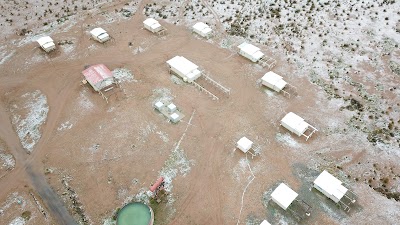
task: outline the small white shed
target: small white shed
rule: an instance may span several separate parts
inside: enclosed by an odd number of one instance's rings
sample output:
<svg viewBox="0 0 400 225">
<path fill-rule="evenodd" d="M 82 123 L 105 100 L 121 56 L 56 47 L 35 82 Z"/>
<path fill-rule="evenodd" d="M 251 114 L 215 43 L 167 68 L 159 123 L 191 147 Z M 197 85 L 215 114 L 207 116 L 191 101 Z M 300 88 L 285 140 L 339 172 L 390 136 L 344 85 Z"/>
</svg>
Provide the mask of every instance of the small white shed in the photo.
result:
<svg viewBox="0 0 400 225">
<path fill-rule="evenodd" d="M 55 49 L 56 47 L 52 38 L 48 36 L 46 36 L 39 38 L 37 41 L 38 43 L 44 51 L 49 52 Z"/>
<path fill-rule="evenodd" d="M 282 183 L 272 192 L 271 196 L 273 201 L 279 205 L 279 206 L 285 210 L 289 207 L 292 202 L 297 198 L 298 194 L 285 184 L 283 183 Z"/>
<path fill-rule="evenodd" d="M 176 105 L 172 103 L 171 102 L 168 106 L 167 104 L 167 108 L 170 113 L 174 113 L 177 109 Z"/>
<path fill-rule="evenodd" d="M 153 33 L 155 33 L 160 34 L 166 30 L 158 21 L 152 18 L 147 18 L 143 23 L 145 28 Z"/>
<path fill-rule="evenodd" d="M 203 37 L 208 38 L 212 35 L 212 29 L 206 24 L 202 22 L 199 22 L 195 24 L 192 28 L 193 28 L 193 32 L 194 32 L 198 34 Z"/>
<path fill-rule="evenodd" d="M 253 143 L 252 141 L 245 137 L 242 137 L 237 143 L 237 148 L 241 150 L 241 151 L 245 153 L 249 151 L 252 147 Z"/>
<path fill-rule="evenodd" d="M 167 61 L 168 66 L 169 64 L 170 71 L 178 75 L 186 82 L 192 83 L 194 81 L 201 76 L 201 72 L 198 68 L 198 66 L 193 63 L 185 58 L 181 56 L 175 56 L 175 57 Z"/>
<path fill-rule="evenodd" d="M 345 187 L 341 181 L 332 175 L 328 172 L 324 170 L 315 180 L 314 183 L 314 187 L 336 203 L 337 203 L 344 207 L 345 210 L 348 211 L 350 210 L 350 204 L 355 203 L 356 201 L 355 195 L 347 188 Z"/>
<path fill-rule="evenodd" d="M 301 220 L 311 215 L 310 214 L 311 206 L 302 200 L 298 199 L 297 200 L 298 194 L 285 184 L 281 183 L 272 193 L 271 196 L 273 201 L 281 207 L 282 209 L 290 211 L 298 220 Z"/>
<path fill-rule="evenodd" d="M 307 141 L 310 138 L 314 132 L 318 131 L 317 129 L 306 122 L 305 123 L 304 119 L 292 112 L 290 112 L 281 120 L 280 124 L 287 129 L 292 132 L 299 136 L 305 136 Z M 310 132 L 306 134 L 306 131 Z"/>
<path fill-rule="evenodd" d="M 170 117 L 170 121 L 173 123 L 178 123 L 180 120 L 181 119 L 179 114 L 175 112 L 171 114 Z"/>
<path fill-rule="evenodd" d="M 90 33 L 93 38 L 101 43 L 103 43 L 109 40 L 110 38 L 110 37 L 106 31 L 102 28 L 98 27 L 99 28 L 94 28 L 94 29 L 90 31 Z"/>
<path fill-rule="evenodd" d="M 282 76 L 279 75 L 271 71 L 269 71 L 261 78 L 262 82 L 263 85 L 277 92 L 279 92 L 283 90 L 287 84 L 287 82 L 283 80 Z"/>
<path fill-rule="evenodd" d="M 177 123 L 184 118 L 184 114 L 183 114 L 180 112 L 175 104 L 171 102 L 162 100 L 159 100 L 154 103 L 153 107 L 163 114 L 166 118 L 168 118 L 170 122 L 175 123 L 173 124 Z"/>
<path fill-rule="evenodd" d="M 267 220 L 263 220 L 261 224 L 259 225 L 271 225 Z"/>
<path fill-rule="evenodd" d="M 157 101 L 154 105 L 154 106 L 157 110 L 161 111 L 164 106 L 164 103 L 161 101 Z"/>
<path fill-rule="evenodd" d="M 264 55 L 265 54 L 261 52 L 260 48 L 257 47 L 251 44 L 244 42 L 238 46 L 239 50 L 239 54 L 248 59 L 252 61 L 252 62 L 256 62 L 260 60 Z"/>
</svg>

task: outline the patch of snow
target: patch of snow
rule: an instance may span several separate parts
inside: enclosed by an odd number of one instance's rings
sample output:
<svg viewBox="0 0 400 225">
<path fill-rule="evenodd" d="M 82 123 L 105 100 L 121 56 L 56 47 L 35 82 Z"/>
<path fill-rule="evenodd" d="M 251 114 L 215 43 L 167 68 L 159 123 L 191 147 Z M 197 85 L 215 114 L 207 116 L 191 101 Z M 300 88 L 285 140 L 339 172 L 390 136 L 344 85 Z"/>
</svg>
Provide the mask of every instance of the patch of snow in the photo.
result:
<svg viewBox="0 0 400 225">
<path fill-rule="evenodd" d="M 116 225 L 116 220 L 113 220 L 112 218 L 108 218 L 103 221 L 103 225 Z"/>
<path fill-rule="evenodd" d="M 28 113 L 23 119 L 23 116 L 16 114 L 16 108 L 14 107 L 10 110 L 13 112 L 12 122 L 16 127 L 17 134 L 20 139 L 22 145 L 28 152 L 32 151 L 35 145 L 41 136 L 40 129 L 43 123 L 45 123 L 49 109 L 46 96 L 38 90 L 25 94 L 21 96 L 26 102 L 22 109 L 27 109 Z"/>
<path fill-rule="evenodd" d="M 266 89 L 265 87 L 264 92 L 268 97 L 272 97 L 276 95 L 276 92 L 271 90 L 267 88 Z"/>
<path fill-rule="evenodd" d="M 12 154 L 10 154 L 0 153 L 0 159 L 2 162 L 2 164 L 0 168 L 5 168 L 7 170 L 12 170 L 15 166 L 15 160 Z"/>
<path fill-rule="evenodd" d="M 94 105 L 87 96 L 86 94 L 86 90 L 84 90 L 80 92 L 79 103 L 81 107 L 82 108 L 88 110 L 92 109 L 94 106 Z"/>
<path fill-rule="evenodd" d="M 294 139 L 292 137 L 289 133 L 281 134 L 282 133 L 277 133 L 276 136 L 276 140 L 290 147 L 297 148 L 301 147 L 300 146 L 300 144 Z"/>
<path fill-rule="evenodd" d="M 5 46 L 1 46 L 0 49 L 0 56 L 1 60 L 0 61 L 0 65 L 4 64 L 7 61 L 15 54 L 15 50 L 14 50 L 10 52 L 5 51 L 4 48 L 5 50 Z"/>
<path fill-rule="evenodd" d="M 143 48 L 140 46 L 133 48 L 133 54 L 136 55 L 143 52 L 147 50 L 147 48 Z"/>
<path fill-rule="evenodd" d="M 66 122 L 61 124 L 57 129 L 59 131 L 67 130 L 72 128 L 73 126 L 73 124 L 69 121 Z"/>
<path fill-rule="evenodd" d="M 90 153 L 94 154 L 94 153 L 98 152 L 98 150 L 100 146 L 99 144 L 95 144 L 90 147 L 89 148 Z"/>
<path fill-rule="evenodd" d="M 18 192 L 15 192 L 8 196 L 6 201 L 2 206 L 1 204 L 0 211 L 0 216 L 2 211 L 3 212 L 10 208 L 12 205 L 17 204 L 24 208 L 26 204 L 26 202 L 22 196 L 20 196 Z"/>
<path fill-rule="evenodd" d="M 157 126 L 156 124 L 149 122 L 151 123 L 147 123 L 147 121 L 144 127 L 143 124 L 140 128 L 139 134 L 140 134 L 142 138 L 144 138 L 150 135 L 151 134 L 156 132 Z"/>
<path fill-rule="evenodd" d="M 114 77 L 120 81 L 125 82 L 130 82 L 134 81 L 134 77 L 131 71 L 125 68 L 117 68 L 112 71 Z"/>
<path fill-rule="evenodd" d="M 233 171 L 233 175 L 236 181 L 240 182 L 241 178 L 242 175 L 246 173 L 247 170 L 248 172 L 247 163 L 248 165 L 248 160 L 245 158 L 241 158 L 238 163 L 234 168 Z"/>
<path fill-rule="evenodd" d="M 170 80 L 174 83 L 179 85 L 183 85 L 184 83 L 182 79 L 174 75 L 171 75 Z"/>
<path fill-rule="evenodd" d="M 176 97 L 172 95 L 170 90 L 166 88 L 158 88 L 153 90 L 153 99 L 155 99 L 152 103 L 152 105 L 158 101 L 171 101 Z"/>
<path fill-rule="evenodd" d="M 160 176 L 164 177 L 165 183 L 165 190 L 170 193 L 173 187 L 172 182 L 174 178 L 180 174 L 181 176 L 185 176 L 190 172 L 191 168 L 191 167 L 194 163 L 194 160 L 188 160 L 186 155 L 183 150 L 179 149 L 174 149 L 171 153 L 169 157 L 166 161 L 164 165 L 164 166 L 159 173 L 159 177 Z"/>
<path fill-rule="evenodd" d="M 16 218 L 9 223 L 9 225 L 25 225 L 26 221 L 21 217 L 18 217 Z"/>
<path fill-rule="evenodd" d="M 153 193 L 147 188 L 141 188 L 137 194 L 133 196 L 130 196 L 126 198 L 125 197 L 124 204 L 125 205 L 129 203 L 134 201 L 137 202 L 141 202 L 147 204 L 149 204 L 150 199 L 153 195 Z"/>
<path fill-rule="evenodd" d="M 157 131 L 156 133 L 158 134 L 161 140 L 163 140 L 163 142 L 167 143 L 169 141 L 168 134 L 162 131 Z"/>
<path fill-rule="evenodd" d="M 120 188 L 119 190 L 118 188 L 117 197 L 119 200 L 124 199 L 126 198 L 128 194 L 128 190 L 125 188 Z"/>
</svg>

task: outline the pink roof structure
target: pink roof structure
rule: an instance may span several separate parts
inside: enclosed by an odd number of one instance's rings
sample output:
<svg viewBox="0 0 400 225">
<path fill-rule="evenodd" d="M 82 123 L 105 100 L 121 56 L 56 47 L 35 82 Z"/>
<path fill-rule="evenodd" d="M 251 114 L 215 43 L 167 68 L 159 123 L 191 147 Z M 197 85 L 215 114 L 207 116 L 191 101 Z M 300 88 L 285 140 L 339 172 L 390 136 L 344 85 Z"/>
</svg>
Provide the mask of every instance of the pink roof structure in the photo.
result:
<svg viewBox="0 0 400 225">
<path fill-rule="evenodd" d="M 112 84 L 113 84 L 114 81 L 112 72 L 103 64 L 99 64 L 91 66 L 83 71 L 82 72 L 85 78 L 93 88 L 97 91 L 99 91 L 108 86 Z"/>
<path fill-rule="evenodd" d="M 164 179 L 165 178 L 161 177 L 158 179 L 157 180 L 150 188 L 150 191 L 153 192 L 161 185 L 164 180 Z"/>
</svg>

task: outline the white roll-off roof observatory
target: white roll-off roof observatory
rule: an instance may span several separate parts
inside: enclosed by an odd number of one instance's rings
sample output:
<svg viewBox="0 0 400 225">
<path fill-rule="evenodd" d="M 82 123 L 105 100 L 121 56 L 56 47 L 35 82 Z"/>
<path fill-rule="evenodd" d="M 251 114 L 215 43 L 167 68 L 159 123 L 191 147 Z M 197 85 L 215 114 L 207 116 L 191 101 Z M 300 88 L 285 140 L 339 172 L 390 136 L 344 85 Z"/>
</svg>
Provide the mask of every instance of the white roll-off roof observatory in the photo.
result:
<svg viewBox="0 0 400 225">
<path fill-rule="evenodd" d="M 238 52 L 239 54 L 248 59 L 252 61 L 252 62 L 256 62 L 263 66 L 263 67 L 266 66 L 270 69 L 276 65 L 276 60 L 273 59 L 266 56 L 265 55 L 265 54 L 261 52 L 261 49 L 253 45 L 246 42 L 244 42 L 238 46 L 239 51 Z"/>
<path fill-rule="evenodd" d="M 212 33 L 212 29 L 206 24 L 202 22 L 198 22 L 192 27 L 194 32 L 201 36 L 205 38 L 207 38 L 211 37 Z"/>
<path fill-rule="evenodd" d="M 289 187 L 283 183 L 282 183 L 272 192 L 271 196 L 273 201 L 279 205 L 279 206 L 285 210 L 289 207 L 292 202 L 297 198 L 298 194 Z"/>
<path fill-rule="evenodd" d="M 281 120 L 280 124 L 287 129 L 292 132 L 299 136 L 305 136 L 307 141 L 316 131 L 319 131 L 317 129 L 306 122 L 305 123 L 304 119 L 292 112 L 290 112 Z"/>
<path fill-rule="evenodd" d="M 155 33 L 159 35 L 164 34 L 166 30 L 158 21 L 152 18 L 147 18 L 143 23 L 145 28 L 153 33 Z"/>
<path fill-rule="evenodd" d="M 194 81 L 201 76 L 201 71 L 198 69 L 199 67 L 190 61 L 185 58 L 181 56 L 176 56 L 171 59 L 167 61 L 171 73 L 171 71 L 179 76 L 186 82 L 192 83 Z"/>
<path fill-rule="evenodd" d="M 296 217 L 300 220 L 305 218 L 306 216 L 310 216 L 310 212 L 311 206 L 302 200 L 297 199 L 298 195 L 298 194 L 285 184 L 281 183 L 272 193 L 271 196 L 273 201 L 286 211 L 287 210 L 288 210 Z"/>
<path fill-rule="evenodd" d="M 314 184 L 314 188 L 315 188 L 321 192 L 340 206 L 346 211 L 349 212 L 350 210 L 350 205 L 355 203 L 356 202 L 356 198 L 355 194 L 345 187 L 341 181 L 326 171 L 324 171 L 315 179 Z"/>
<path fill-rule="evenodd" d="M 98 42 L 103 43 L 109 40 L 110 38 L 110 37 L 106 31 L 102 28 L 98 27 L 99 28 L 94 28 L 94 29 L 90 31 L 90 33 L 93 39 L 97 40 Z"/>
<path fill-rule="evenodd" d="M 283 92 L 284 95 L 290 97 L 290 94 L 288 89 L 293 89 L 296 93 L 296 88 L 285 81 L 282 76 L 281 76 L 277 74 L 272 71 L 270 71 L 266 73 L 265 74 L 261 79 L 262 81 L 262 85 L 263 85 L 279 93 L 279 92 Z"/>
<path fill-rule="evenodd" d="M 239 50 L 239 54 L 253 62 L 258 62 L 264 55 L 265 54 L 261 52 L 260 48 L 246 42 L 244 42 L 238 46 Z"/>
<path fill-rule="evenodd" d="M 56 47 L 52 38 L 48 36 L 46 36 L 39 38 L 37 41 L 37 42 L 44 51 L 49 52 L 53 50 L 55 50 Z"/>
</svg>

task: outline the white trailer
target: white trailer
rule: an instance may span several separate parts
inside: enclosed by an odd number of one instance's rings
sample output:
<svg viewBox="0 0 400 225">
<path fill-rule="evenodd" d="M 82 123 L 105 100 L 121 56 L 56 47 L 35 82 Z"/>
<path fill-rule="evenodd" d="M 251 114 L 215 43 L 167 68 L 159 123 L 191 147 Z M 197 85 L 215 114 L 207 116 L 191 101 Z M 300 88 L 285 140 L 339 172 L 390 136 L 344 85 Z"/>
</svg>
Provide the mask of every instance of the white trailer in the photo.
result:
<svg viewBox="0 0 400 225">
<path fill-rule="evenodd" d="M 44 51 L 49 52 L 56 49 L 56 47 L 52 38 L 48 36 L 46 36 L 39 38 L 37 41 L 37 42 Z"/>
<path fill-rule="evenodd" d="M 246 42 L 244 42 L 238 46 L 239 50 L 239 54 L 253 62 L 258 62 L 264 55 L 265 54 L 261 52 L 260 48 Z"/>
<path fill-rule="evenodd" d="M 290 112 L 281 120 L 280 124 L 287 129 L 293 133 L 294 133 L 300 137 L 301 136 L 305 136 L 307 141 L 316 131 L 319 131 L 317 129 L 306 122 L 305 123 L 304 119 L 292 112 Z M 306 134 L 306 131 L 310 131 L 308 132 Z"/>
<path fill-rule="evenodd" d="M 164 34 L 166 30 L 158 21 L 152 18 L 147 18 L 143 23 L 145 28 L 153 33 L 155 33 L 159 35 Z"/>
<path fill-rule="evenodd" d="M 181 56 L 176 56 L 171 59 L 167 61 L 170 71 L 171 73 L 171 71 L 179 76 L 186 82 L 192 83 L 194 81 L 201 76 L 201 72 L 198 68 L 198 66 L 193 63 L 185 58 Z"/>
<path fill-rule="evenodd" d="M 239 51 L 238 52 L 239 54 L 253 62 L 257 62 L 258 63 L 264 67 L 266 66 L 270 69 L 272 69 L 276 64 L 276 60 L 275 60 L 272 58 L 265 56 L 265 54 L 261 52 L 260 48 L 246 42 L 244 42 L 238 46 Z"/>
<path fill-rule="evenodd" d="M 279 75 L 271 71 L 269 71 L 261 78 L 262 82 L 263 85 L 277 92 L 279 92 L 283 90 L 287 84 L 287 82 L 283 80 L 282 76 Z"/>
<path fill-rule="evenodd" d="M 328 172 L 324 170 L 315 180 L 314 183 L 314 188 L 315 188 L 321 192 L 340 206 L 346 211 L 349 212 L 350 210 L 350 205 L 355 203 L 356 201 L 356 197 L 353 192 L 352 192 L 347 188 L 345 187 L 341 181 L 332 175 Z"/>
<path fill-rule="evenodd" d="M 261 78 L 262 82 L 262 86 L 263 85 L 279 93 L 279 92 L 283 92 L 284 95 L 290 97 L 292 92 L 292 94 L 297 94 L 296 88 L 290 84 L 283 80 L 283 77 L 271 71 L 269 71 Z"/>
<path fill-rule="evenodd" d="M 212 33 L 212 29 L 206 24 L 202 22 L 198 22 L 192 27 L 194 32 L 201 36 L 202 37 L 207 38 L 211 37 Z"/>
<path fill-rule="evenodd" d="M 109 40 L 110 38 L 110 37 L 106 31 L 102 28 L 98 27 L 99 28 L 94 28 L 94 29 L 90 31 L 90 33 L 93 39 L 97 40 L 98 42 L 103 43 Z"/>
</svg>

